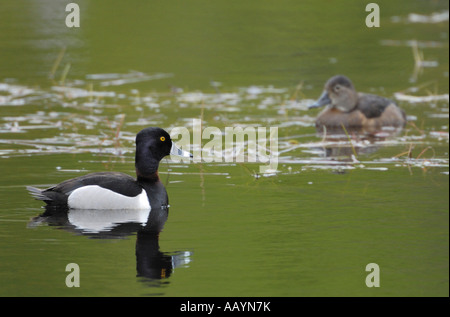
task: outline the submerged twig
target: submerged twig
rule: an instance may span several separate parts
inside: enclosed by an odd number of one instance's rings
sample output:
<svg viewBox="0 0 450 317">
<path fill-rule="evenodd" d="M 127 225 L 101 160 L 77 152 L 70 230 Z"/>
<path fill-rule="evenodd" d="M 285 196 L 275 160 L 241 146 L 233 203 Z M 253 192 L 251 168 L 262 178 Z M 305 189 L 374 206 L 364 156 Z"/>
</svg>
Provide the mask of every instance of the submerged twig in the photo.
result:
<svg viewBox="0 0 450 317">
<path fill-rule="evenodd" d="M 120 147 L 121 147 L 120 139 L 119 137 L 124 121 L 126 115 L 125 114 L 121 114 L 120 120 L 118 125 L 116 129 L 113 128 L 110 121 L 107 118 L 107 121 L 106 121 L 109 127 L 113 133 L 114 134 L 113 138 L 114 142 L 114 145 L 116 149 Z"/>
<path fill-rule="evenodd" d="M 63 72 L 61 76 L 60 83 L 63 87 L 64 86 L 65 80 L 70 69 L 71 65 L 70 63 L 67 63 L 65 67 L 64 68 Z"/>
<path fill-rule="evenodd" d="M 55 62 L 54 62 L 49 74 L 49 79 L 54 79 L 54 76 L 59 65 L 62 59 L 65 54 L 66 48 L 67 47 L 63 46 L 56 59 Z"/>
<path fill-rule="evenodd" d="M 350 143 L 355 159 L 357 158 L 357 154 L 356 150 L 353 145 L 352 141 L 344 125 L 344 124 L 341 123 L 341 125 L 343 129 L 343 130 L 347 137 Z"/>
<path fill-rule="evenodd" d="M 200 185 L 202 196 L 202 207 L 204 207 L 206 198 L 204 182 L 204 168 L 202 162 L 200 162 L 199 167 Z M 201 132 L 203 128 L 202 128 L 204 116 L 204 112 L 205 104 L 204 99 L 202 99 L 200 117 L 200 130 Z M 201 152 L 201 148 L 200 146 L 200 150 Z"/>
<path fill-rule="evenodd" d="M 407 124 L 409 125 L 415 129 L 422 135 L 425 133 L 423 129 L 421 129 L 418 127 L 417 126 L 414 122 L 410 121 Z M 423 123 L 422 124 L 423 126 Z"/>
<path fill-rule="evenodd" d="M 393 157 L 393 158 L 397 158 L 402 156 L 407 155 L 408 158 L 411 158 L 412 156 L 412 151 L 414 148 L 413 144 L 411 143 L 410 142 L 410 146 L 408 150 L 408 151 L 403 152 L 398 154 L 394 156 Z"/>
<path fill-rule="evenodd" d="M 423 150 L 422 149 L 421 153 L 415 158 L 418 159 L 426 152 L 430 149 L 433 151 L 433 158 L 435 155 L 435 151 L 433 147 L 429 146 L 427 147 Z"/>
<path fill-rule="evenodd" d="M 327 130 L 325 124 L 323 127 L 323 134 L 321 142 L 324 143 L 325 143 L 327 136 Z"/>
</svg>

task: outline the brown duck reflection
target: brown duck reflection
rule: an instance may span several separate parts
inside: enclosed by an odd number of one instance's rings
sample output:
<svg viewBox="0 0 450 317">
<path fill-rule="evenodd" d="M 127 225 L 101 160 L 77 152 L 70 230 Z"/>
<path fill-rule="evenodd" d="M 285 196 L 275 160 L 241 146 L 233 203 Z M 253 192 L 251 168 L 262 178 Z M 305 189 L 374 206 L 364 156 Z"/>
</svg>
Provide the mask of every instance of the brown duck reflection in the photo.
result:
<svg viewBox="0 0 450 317">
<path fill-rule="evenodd" d="M 403 129 L 403 127 L 383 127 L 379 128 L 367 127 L 339 127 L 327 128 L 323 126 L 316 127 L 317 137 L 322 138 L 320 149 L 323 150 L 323 157 L 332 158 L 345 162 L 347 161 L 352 162 L 356 160 L 355 155 L 366 155 L 374 153 L 383 146 L 383 142 L 397 137 Z"/>
</svg>

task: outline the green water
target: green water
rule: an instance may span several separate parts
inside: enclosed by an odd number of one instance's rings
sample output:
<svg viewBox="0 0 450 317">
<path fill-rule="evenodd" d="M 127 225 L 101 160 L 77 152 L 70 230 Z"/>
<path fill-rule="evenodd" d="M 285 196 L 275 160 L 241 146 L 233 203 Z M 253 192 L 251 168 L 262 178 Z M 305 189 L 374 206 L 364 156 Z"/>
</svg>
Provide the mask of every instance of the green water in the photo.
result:
<svg viewBox="0 0 450 317">
<path fill-rule="evenodd" d="M 362 2 L 272 1 L 77 1 L 81 9 L 81 28 L 72 29 L 65 27 L 65 1 L 3 1 L 0 7 L 0 231 L 0 296 L 441 296 L 448 296 L 449 249 L 448 110 L 448 21 L 417 23 L 407 19 L 412 12 L 428 17 L 448 10 L 448 1 L 378 1 L 381 12 L 381 28 L 367 28 L 365 6 Z M 31 219 L 42 213 L 41 203 L 30 198 L 24 186 L 45 187 L 89 172 L 111 170 L 134 174 L 134 135 L 145 126 L 186 127 L 192 133 L 193 119 L 203 118 L 202 127 L 278 127 L 280 155 L 276 174 L 259 175 L 260 163 L 239 162 L 189 163 L 161 162 L 160 175 L 169 193 L 170 213 L 156 246 L 131 229 L 120 237 L 94 238 L 56 222 L 35 224 Z M 395 136 L 370 142 L 352 134 L 339 140 L 326 140 L 314 130 L 315 110 L 307 111 L 307 105 L 320 95 L 325 80 L 340 72 L 350 77 L 358 90 L 392 98 L 400 92 L 408 96 L 445 96 L 420 102 L 396 100 L 407 113 L 410 123 Z M 162 279 L 144 277 L 140 270 L 142 256 L 159 249 L 158 261 L 175 262 L 173 270 L 160 270 Z M 66 288 L 66 264 L 77 263 L 80 268 L 80 287 Z M 367 288 L 365 266 L 376 262 L 380 269 L 380 287 Z M 423 59 L 433 63 L 414 72 L 413 43 L 415 39 Z"/>
</svg>

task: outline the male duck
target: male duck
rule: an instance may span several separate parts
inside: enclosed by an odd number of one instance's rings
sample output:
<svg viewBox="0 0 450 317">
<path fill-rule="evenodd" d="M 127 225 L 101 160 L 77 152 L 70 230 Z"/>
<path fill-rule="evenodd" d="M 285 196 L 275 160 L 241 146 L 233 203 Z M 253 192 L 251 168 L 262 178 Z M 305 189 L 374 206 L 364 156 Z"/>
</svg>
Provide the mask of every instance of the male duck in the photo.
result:
<svg viewBox="0 0 450 317">
<path fill-rule="evenodd" d="M 314 108 L 329 105 L 318 116 L 316 120 L 316 127 L 322 127 L 339 128 L 343 125 L 347 127 L 360 128 L 379 128 L 383 126 L 402 127 L 406 124 L 406 116 L 403 110 L 398 107 L 393 101 L 382 97 L 370 94 L 357 93 L 350 79 L 342 75 L 338 75 L 329 79 L 325 85 L 324 91 L 318 100 L 308 108 Z"/>
<path fill-rule="evenodd" d="M 53 206 L 77 209 L 147 209 L 163 207 L 168 205 L 168 198 L 167 193 L 158 175 L 158 167 L 161 159 L 170 154 L 187 157 L 193 157 L 190 153 L 181 150 L 175 146 L 167 132 L 160 128 L 150 127 L 139 132 L 136 137 L 136 144 L 135 163 L 137 179 L 123 173 L 115 172 L 101 172 L 93 173 L 67 180 L 57 185 L 44 190 L 29 186 L 27 188 L 36 199 L 44 201 L 49 206 Z"/>
</svg>

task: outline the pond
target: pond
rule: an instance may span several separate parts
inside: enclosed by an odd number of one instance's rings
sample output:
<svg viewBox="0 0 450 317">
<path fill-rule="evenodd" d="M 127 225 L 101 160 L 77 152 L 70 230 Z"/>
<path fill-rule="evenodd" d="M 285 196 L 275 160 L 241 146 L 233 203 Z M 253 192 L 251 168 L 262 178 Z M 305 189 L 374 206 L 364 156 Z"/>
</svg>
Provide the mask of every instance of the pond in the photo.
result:
<svg viewBox="0 0 450 317">
<path fill-rule="evenodd" d="M 448 1 L 376 1 L 380 8 L 380 27 L 367 28 L 365 3 L 342 1 L 318 5 L 317 1 L 195 1 L 184 2 L 79 0 L 80 28 L 66 27 L 66 1 L 17 1 L 4 2 L 0 11 L 0 296 L 221 296 L 272 297 L 335 296 L 449 296 L 449 91 Z M 193 134 L 212 126 L 225 135 L 226 128 L 265 128 L 267 140 L 277 139 L 277 165 L 263 173 L 261 162 L 237 161 L 237 154 L 223 150 L 216 162 L 198 159 L 178 162 L 168 157 L 161 161 L 159 175 L 169 194 L 170 211 L 154 210 L 149 214 L 104 214 L 72 211 L 47 217 L 41 203 L 30 196 L 25 186 L 44 188 L 73 177 L 99 171 L 120 171 L 134 176 L 134 140 L 136 133 L 147 126 L 159 126 L 173 133 L 178 127 L 188 131 L 194 156 L 211 140 L 205 137 L 195 144 Z M 321 94 L 326 79 L 341 73 L 351 78 L 357 90 L 393 99 L 407 113 L 408 123 L 403 129 L 384 131 L 371 138 L 348 130 L 336 137 L 315 129 L 316 109 L 307 109 Z M 366 266 L 374 262 L 379 269 L 379 287 L 368 287 Z M 79 270 L 79 286 L 70 288 L 67 282 L 72 262 Z M 159 236 L 145 234 L 148 223 L 164 226 Z M 246 156 L 250 156 L 251 142 L 247 140 L 242 148 Z M 276 128 L 276 135 L 269 134 L 270 128 Z"/>
</svg>

